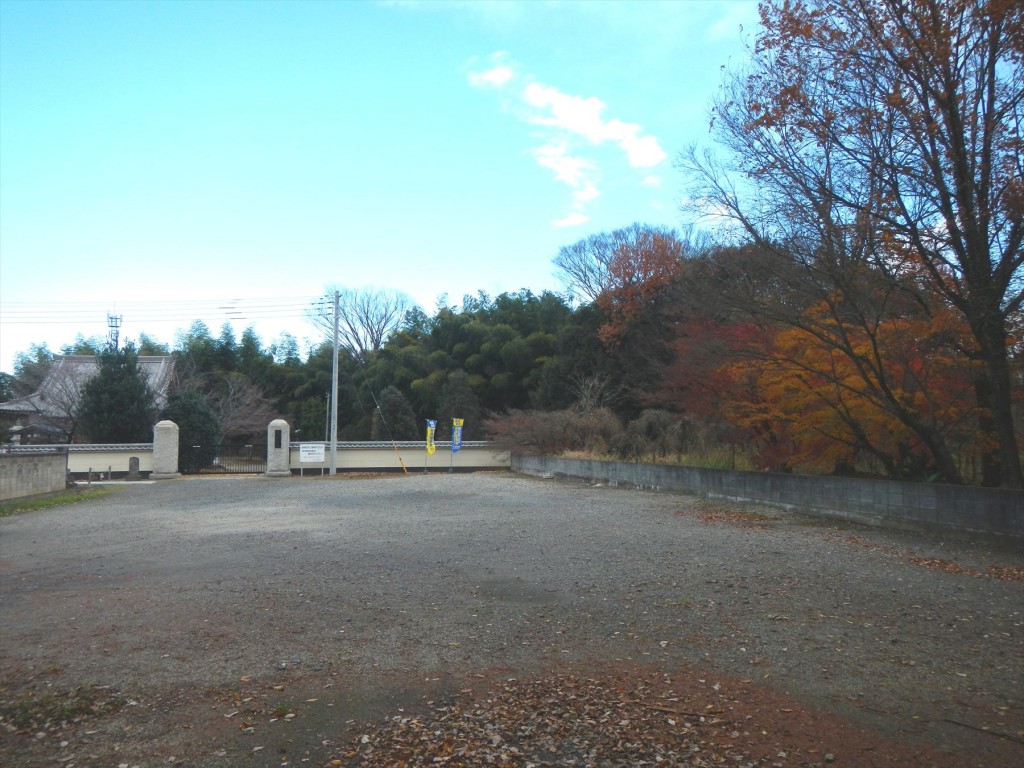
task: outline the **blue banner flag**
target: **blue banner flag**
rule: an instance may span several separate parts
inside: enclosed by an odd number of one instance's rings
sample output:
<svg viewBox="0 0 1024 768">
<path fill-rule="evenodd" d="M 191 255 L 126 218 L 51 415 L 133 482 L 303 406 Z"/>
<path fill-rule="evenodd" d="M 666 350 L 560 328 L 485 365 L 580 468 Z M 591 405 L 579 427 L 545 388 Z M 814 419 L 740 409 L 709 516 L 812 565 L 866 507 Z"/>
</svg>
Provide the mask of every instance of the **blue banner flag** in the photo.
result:
<svg viewBox="0 0 1024 768">
<path fill-rule="evenodd" d="M 462 446 L 462 431 L 464 420 L 453 418 L 452 423 L 452 432 L 451 449 L 452 453 L 457 452 Z"/>
</svg>

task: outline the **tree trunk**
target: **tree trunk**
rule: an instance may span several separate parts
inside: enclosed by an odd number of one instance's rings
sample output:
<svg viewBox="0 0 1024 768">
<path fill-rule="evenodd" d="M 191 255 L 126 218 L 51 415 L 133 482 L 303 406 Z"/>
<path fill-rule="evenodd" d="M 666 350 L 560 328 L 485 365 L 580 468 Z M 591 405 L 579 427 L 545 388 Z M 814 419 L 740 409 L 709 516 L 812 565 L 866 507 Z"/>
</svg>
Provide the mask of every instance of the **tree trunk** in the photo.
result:
<svg viewBox="0 0 1024 768">
<path fill-rule="evenodd" d="M 990 438 L 987 442 L 996 447 L 982 454 L 983 474 L 983 484 L 987 486 L 1003 486 L 1011 488 L 1024 488 L 1024 482 L 1012 411 L 1012 388 L 1010 371 L 1006 348 L 1006 332 L 1001 314 L 997 312 L 982 313 L 980 320 L 972 324 L 974 335 L 979 344 L 979 352 L 984 364 L 984 370 L 976 383 L 976 394 L 982 415 L 979 419 L 979 429 Z"/>
</svg>

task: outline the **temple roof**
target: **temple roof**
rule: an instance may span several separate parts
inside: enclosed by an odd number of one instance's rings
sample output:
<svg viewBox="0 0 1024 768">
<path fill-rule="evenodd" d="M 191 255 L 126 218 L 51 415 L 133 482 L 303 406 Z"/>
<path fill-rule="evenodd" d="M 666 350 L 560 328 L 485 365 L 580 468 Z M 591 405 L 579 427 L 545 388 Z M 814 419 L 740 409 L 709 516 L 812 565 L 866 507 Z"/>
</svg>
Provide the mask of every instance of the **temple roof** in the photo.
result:
<svg viewBox="0 0 1024 768">
<path fill-rule="evenodd" d="M 60 419 L 67 415 L 69 405 L 77 403 L 84 384 L 99 372 L 98 357 L 90 355 L 55 355 L 47 375 L 35 393 L 0 404 L 0 411 L 33 414 L 48 418 Z M 161 408 L 166 402 L 168 390 L 173 376 L 174 360 L 172 356 L 138 356 L 138 365 L 150 388 L 156 395 L 156 405 Z"/>
</svg>

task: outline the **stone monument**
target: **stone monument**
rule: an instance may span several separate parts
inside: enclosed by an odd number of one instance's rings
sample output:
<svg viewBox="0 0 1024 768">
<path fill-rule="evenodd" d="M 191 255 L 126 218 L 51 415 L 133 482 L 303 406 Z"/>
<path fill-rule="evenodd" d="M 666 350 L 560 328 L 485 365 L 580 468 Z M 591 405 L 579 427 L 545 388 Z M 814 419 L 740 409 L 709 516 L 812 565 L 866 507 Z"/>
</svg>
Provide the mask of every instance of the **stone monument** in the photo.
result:
<svg viewBox="0 0 1024 768">
<path fill-rule="evenodd" d="M 172 479 L 180 477 L 178 468 L 179 428 L 173 421 L 164 420 L 157 423 L 154 428 L 153 445 L 153 470 L 149 478 L 157 480 Z"/>
<path fill-rule="evenodd" d="M 273 477 L 286 477 L 291 476 L 290 459 L 290 429 L 288 423 L 283 418 L 271 421 L 268 427 L 267 444 L 267 469 L 264 476 Z"/>
</svg>

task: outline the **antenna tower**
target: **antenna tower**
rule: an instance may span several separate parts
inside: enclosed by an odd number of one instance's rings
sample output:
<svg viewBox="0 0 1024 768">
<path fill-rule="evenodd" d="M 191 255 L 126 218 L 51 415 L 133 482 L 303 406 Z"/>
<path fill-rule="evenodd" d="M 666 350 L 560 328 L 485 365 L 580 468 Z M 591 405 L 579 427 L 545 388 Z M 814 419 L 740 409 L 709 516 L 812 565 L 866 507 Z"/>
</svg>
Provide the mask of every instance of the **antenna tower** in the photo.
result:
<svg viewBox="0 0 1024 768">
<path fill-rule="evenodd" d="M 122 315 L 115 315 L 108 312 L 107 316 L 108 332 L 108 343 L 111 349 L 117 351 L 119 343 L 119 330 L 123 317 Z"/>
</svg>

